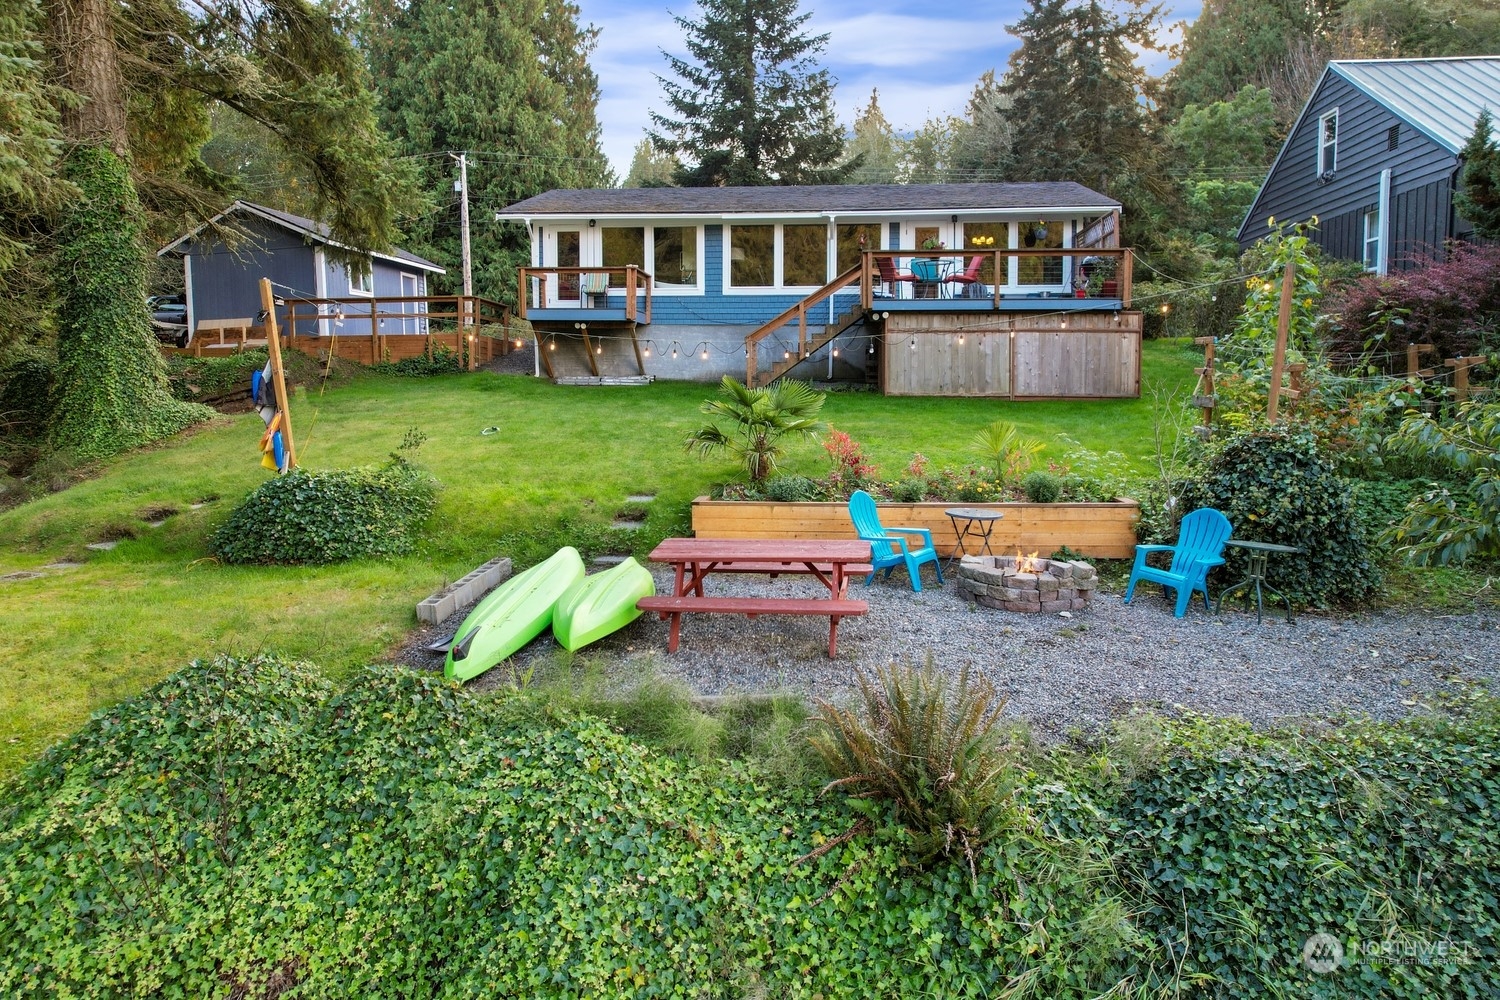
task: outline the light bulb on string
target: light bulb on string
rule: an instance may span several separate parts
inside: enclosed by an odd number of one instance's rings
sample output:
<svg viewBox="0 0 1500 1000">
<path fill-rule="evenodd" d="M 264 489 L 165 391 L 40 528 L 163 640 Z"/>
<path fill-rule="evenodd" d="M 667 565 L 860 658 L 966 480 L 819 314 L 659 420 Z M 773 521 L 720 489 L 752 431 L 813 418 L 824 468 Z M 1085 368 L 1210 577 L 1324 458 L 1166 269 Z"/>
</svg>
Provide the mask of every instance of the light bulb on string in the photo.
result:
<svg viewBox="0 0 1500 1000">
<path fill-rule="evenodd" d="M 875 355 L 875 346 L 873 340 L 869 344 L 867 348 L 867 354 L 871 355 Z"/>
<path fill-rule="evenodd" d="M 961 333 L 957 337 L 957 342 L 959 346 L 963 346 L 965 343 L 965 336 Z"/>
<path fill-rule="evenodd" d="M 549 342 L 549 350 L 556 352 L 556 342 L 554 337 Z"/>
<path fill-rule="evenodd" d="M 783 354 L 783 359 L 785 360 L 790 358 L 790 351 L 784 349 Z"/>
<path fill-rule="evenodd" d="M 708 349 L 705 344 L 702 348 L 700 356 L 701 360 L 705 361 L 709 360 L 709 353 Z"/>
<path fill-rule="evenodd" d="M 674 341 L 671 352 L 671 356 L 673 359 L 677 359 L 679 351 L 678 346 Z"/>
<path fill-rule="evenodd" d="M 596 355 L 602 355 L 602 344 L 598 344 L 600 345 L 596 345 L 595 350 Z"/>
<path fill-rule="evenodd" d="M 840 352 L 839 348 L 835 347 L 832 351 L 832 357 L 839 357 Z"/>
<path fill-rule="evenodd" d="M 917 343 L 915 338 L 913 338 L 910 343 L 910 349 L 915 351 L 917 347 Z"/>
<path fill-rule="evenodd" d="M 649 340 L 643 347 L 643 357 L 651 357 L 651 343 Z"/>
</svg>

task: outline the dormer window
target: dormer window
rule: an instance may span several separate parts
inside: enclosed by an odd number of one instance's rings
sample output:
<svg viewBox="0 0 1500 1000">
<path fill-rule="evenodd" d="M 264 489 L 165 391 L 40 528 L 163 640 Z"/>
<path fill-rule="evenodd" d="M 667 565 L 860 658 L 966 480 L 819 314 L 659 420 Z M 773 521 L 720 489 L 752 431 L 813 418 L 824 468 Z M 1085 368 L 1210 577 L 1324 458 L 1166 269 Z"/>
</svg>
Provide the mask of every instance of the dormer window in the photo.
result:
<svg viewBox="0 0 1500 1000">
<path fill-rule="evenodd" d="M 1320 117 L 1317 171 L 1319 178 L 1327 180 L 1332 178 L 1336 170 L 1338 127 L 1338 109 L 1334 108 Z"/>
</svg>

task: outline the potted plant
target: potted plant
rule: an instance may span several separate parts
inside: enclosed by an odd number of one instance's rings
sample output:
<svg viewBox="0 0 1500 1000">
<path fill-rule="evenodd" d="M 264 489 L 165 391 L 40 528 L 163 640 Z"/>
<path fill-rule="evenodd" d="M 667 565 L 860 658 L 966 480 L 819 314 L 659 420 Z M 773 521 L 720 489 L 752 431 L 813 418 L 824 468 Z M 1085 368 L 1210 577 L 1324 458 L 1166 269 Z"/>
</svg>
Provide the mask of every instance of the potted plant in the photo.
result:
<svg viewBox="0 0 1500 1000">
<path fill-rule="evenodd" d="M 937 282 L 939 267 L 936 258 L 916 259 L 912 261 L 911 270 L 916 279 L 921 282 Z M 920 249 L 927 251 L 940 251 L 945 249 L 945 242 L 933 236 L 929 236 L 920 242 Z"/>
</svg>

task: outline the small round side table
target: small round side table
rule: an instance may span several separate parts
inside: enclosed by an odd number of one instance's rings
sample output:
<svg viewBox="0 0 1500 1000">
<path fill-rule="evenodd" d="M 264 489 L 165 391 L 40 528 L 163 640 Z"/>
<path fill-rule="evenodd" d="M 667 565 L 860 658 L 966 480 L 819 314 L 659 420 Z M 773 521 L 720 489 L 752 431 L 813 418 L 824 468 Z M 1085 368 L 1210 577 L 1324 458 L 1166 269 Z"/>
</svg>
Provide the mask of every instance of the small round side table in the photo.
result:
<svg viewBox="0 0 1500 1000">
<path fill-rule="evenodd" d="M 1265 583 L 1267 565 L 1270 554 L 1301 554 L 1304 550 L 1299 547 L 1230 538 L 1225 544 L 1245 551 L 1247 560 L 1247 575 L 1245 579 L 1222 592 L 1214 608 L 1217 615 L 1228 595 L 1240 591 L 1245 591 L 1246 606 L 1248 611 L 1250 588 L 1254 591 L 1258 623 L 1262 622 L 1262 593 L 1263 589 L 1286 603 L 1288 625 L 1294 622 L 1290 599 Z"/>
<path fill-rule="evenodd" d="M 950 508 L 943 511 L 950 519 L 958 542 L 948 560 L 948 569 L 955 559 L 967 554 L 965 542 L 966 538 L 973 537 L 979 540 L 981 551 L 986 554 L 994 555 L 990 543 L 994 522 L 1003 518 L 1003 513 L 991 509 L 977 508 Z"/>
</svg>

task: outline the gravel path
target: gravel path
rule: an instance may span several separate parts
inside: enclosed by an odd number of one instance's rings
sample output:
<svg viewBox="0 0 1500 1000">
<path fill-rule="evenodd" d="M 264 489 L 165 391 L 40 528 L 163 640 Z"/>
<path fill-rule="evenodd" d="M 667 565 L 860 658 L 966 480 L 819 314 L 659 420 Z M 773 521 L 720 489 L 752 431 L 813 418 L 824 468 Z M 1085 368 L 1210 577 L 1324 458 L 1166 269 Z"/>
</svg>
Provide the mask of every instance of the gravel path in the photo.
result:
<svg viewBox="0 0 1500 1000">
<path fill-rule="evenodd" d="M 1170 715 L 1181 712 L 1239 716 L 1260 728 L 1281 720 L 1331 720 L 1351 713 L 1386 720 L 1427 711 L 1468 684 L 1500 678 L 1500 611 L 1471 614 L 1379 613 L 1349 617 L 1302 614 L 1289 626 L 1279 614 L 1257 624 L 1252 614 L 1226 608 L 1220 617 L 1207 613 L 1199 603 L 1180 621 L 1155 587 L 1126 607 L 1118 594 L 1098 593 L 1089 608 L 1065 618 L 1055 614 L 1029 615 L 978 609 L 958 597 L 953 582 L 913 594 L 900 572 L 890 581 L 850 589 L 870 604 L 869 615 L 840 622 L 838 660 L 827 659 L 827 619 L 712 615 L 685 615 L 679 652 L 666 654 L 668 624 L 649 614 L 585 651 L 622 679 L 653 668 L 703 696 L 787 690 L 836 701 L 851 694 L 857 668 L 896 662 L 922 663 L 929 655 L 936 667 L 957 672 L 965 663 L 989 676 L 1008 700 L 1006 714 L 1027 720 L 1038 738 L 1055 740 L 1075 728 L 1088 731 L 1143 707 Z M 715 576 L 706 583 L 707 593 L 819 597 L 827 591 L 813 581 L 785 577 Z M 440 625 L 415 631 L 396 658 L 419 668 L 440 669 L 441 657 L 423 653 L 420 646 L 455 630 L 467 608 Z M 512 661 L 517 670 L 561 652 L 548 634 L 530 645 Z M 470 685 L 481 689 L 503 683 L 510 672 L 496 669 Z M 655 566 L 658 592 L 671 593 L 671 575 Z"/>
</svg>

